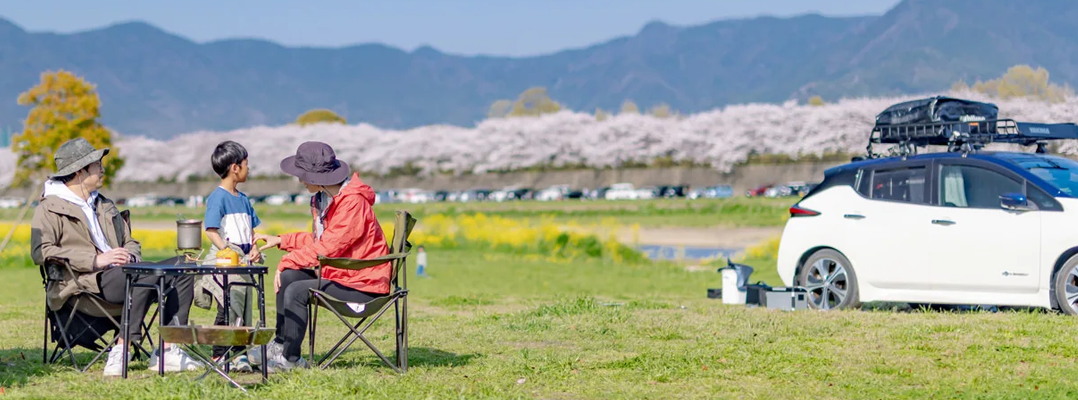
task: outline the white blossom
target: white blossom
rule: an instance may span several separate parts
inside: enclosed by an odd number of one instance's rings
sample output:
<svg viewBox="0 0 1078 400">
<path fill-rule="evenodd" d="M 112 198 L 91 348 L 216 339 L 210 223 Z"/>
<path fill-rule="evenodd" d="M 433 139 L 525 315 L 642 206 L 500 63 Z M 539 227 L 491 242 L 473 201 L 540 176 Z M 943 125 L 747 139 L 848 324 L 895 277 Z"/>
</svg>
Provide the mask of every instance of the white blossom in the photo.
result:
<svg viewBox="0 0 1078 400">
<path fill-rule="evenodd" d="M 304 141 L 317 140 L 332 145 L 340 158 L 357 170 L 382 174 L 409 163 L 422 169 L 425 175 L 443 171 L 482 173 L 495 170 L 510 170 L 539 165 L 584 164 L 596 168 L 615 166 L 624 161 L 650 162 L 661 155 L 708 164 L 726 173 L 753 152 L 795 156 L 833 152 L 863 153 L 875 116 L 889 105 L 928 95 L 902 97 L 845 99 L 821 106 L 798 105 L 792 102 L 781 104 L 741 104 L 675 118 L 660 119 L 647 115 L 618 115 L 599 122 L 590 114 L 567 111 L 536 117 L 524 117 L 484 120 L 472 128 L 435 125 L 406 130 L 389 130 L 362 123 L 357 125 L 323 124 L 302 127 L 294 125 L 253 127 L 223 132 L 198 131 L 162 141 L 138 137 L 120 137 L 115 144 L 127 162 L 116 178 L 123 181 L 183 180 L 191 176 L 211 176 L 210 156 L 216 143 L 234 139 L 246 147 L 250 155 L 249 162 L 253 176 L 280 175 L 279 162 Z M 1000 117 L 1033 122 L 1070 122 L 1078 117 L 1078 98 L 1072 97 L 1058 104 L 1026 99 L 994 100 L 977 93 L 952 93 L 954 96 L 996 103 L 1000 109 Z M 10 183 L 14 170 L 15 158 L 9 149 L 0 149 L 0 183 Z M 1078 154 L 1078 144 L 1071 140 L 1060 148 L 1063 153 Z"/>
</svg>

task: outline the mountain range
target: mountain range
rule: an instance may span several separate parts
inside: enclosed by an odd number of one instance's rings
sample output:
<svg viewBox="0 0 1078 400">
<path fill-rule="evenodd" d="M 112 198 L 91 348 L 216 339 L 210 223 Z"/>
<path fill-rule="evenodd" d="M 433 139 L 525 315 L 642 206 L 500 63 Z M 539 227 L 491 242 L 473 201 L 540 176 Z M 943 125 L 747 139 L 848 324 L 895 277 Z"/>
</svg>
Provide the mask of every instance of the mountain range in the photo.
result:
<svg viewBox="0 0 1078 400">
<path fill-rule="evenodd" d="M 409 52 L 375 43 L 336 48 L 285 47 L 268 41 L 244 39 L 197 43 L 138 21 L 70 34 L 28 32 L 11 21 L 0 18 L 0 99 L 0 126 L 19 127 L 28 109 L 14 103 L 18 94 L 35 84 L 43 71 L 61 68 L 74 71 L 97 85 L 103 104 L 103 123 L 122 134 L 166 139 L 185 132 L 286 124 L 308 108 L 330 108 L 352 122 L 397 129 L 436 124 L 471 126 L 483 119 L 492 101 L 510 99 L 531 86 L 545 86 L 553 99 L 574 110 L 615 109 L 627 98 L 646 108 L 662 102 L 684 113 L 749 102 L 777 102 L 819 95 L 826 100 L 857 96 L 879 96 L 940 91 L 959 80 L 992 79 L 1017 63 L 1047 68 L 1054 82 L 1078 84 L 1078 2 L 1063 0 L 904 0 L 883 15 L 858 17 L 799 16 L 724 20 L 697 26 L 678 27 L 659 22 L 648 23 L 636 34 L 585 47 L 532 57 L 459 56 L 424 47 Z"/>
</svg>

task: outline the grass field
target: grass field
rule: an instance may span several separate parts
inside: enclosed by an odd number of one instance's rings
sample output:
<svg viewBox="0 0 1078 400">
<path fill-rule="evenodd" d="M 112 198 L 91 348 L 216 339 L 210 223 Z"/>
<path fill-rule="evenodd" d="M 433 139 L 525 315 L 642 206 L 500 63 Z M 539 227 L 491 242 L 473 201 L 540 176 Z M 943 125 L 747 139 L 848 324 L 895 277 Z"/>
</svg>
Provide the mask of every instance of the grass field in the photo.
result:
<svg viewBox="0 0 1078 400">
<path fill-rule="evenodd" d="M 515 219 L 550 217 L 557 221 L 583 221 L 613 219 L 624 225 L 638 224 L 644 227 L 781 226 L 788 215 L 788 208 L 796 200 L 786 199 L 763 199 L 733 198 L 729 199 L 664 199 L 648 201 L 621 201 L 507 202 L 403 204 L 399 203 L 379 204 L 375 206 L 376 213 L 382 220 L 391 220 L 395 209 L 407 209 L 419 218 L 435 214 L 451 216 L 476 213 Z M 188 217 L 202 218 L 202 210 L 193 208 L 160 206 L 160 207 L 131 208 L 132 219 L 136 221 L 175 221 L 178 212 Z M 259 204 L 254 208 L 263 221 L 297 222 L 309 222 L 309 207 L 292 205 L 274 206 Z M 0 221 L 14 221 L 20 210 L 16 209 L 0 209 Z"/>
<path fill-rule="evenodd" d="M 254 398 L 531 398 L 554 399 L 611 398 L 810 398 L 814 399 L 939 398 L 985 399 L 1075 398 L 1078 394 L 1075 332 L 1078 320 L 1043 312 L 953 313 L 894 311 L 886 305 L 870 305 L 866 310 L 835 312 L 783 312 L 730 306 L 705 298 L 706 288 L 722 286 L 713 268 L 694 270 L 683 265 L 609 256 L 606 244 L 598 253 L 587 239 L 569 238 L 577 252 L 552 251 L 541 239 L 499 242 L 478 236 L 474 241 L 435 246 L 430 252 L 429 280 L 410 276 L 410 371 L 402 376 L 391 372 L 360 344 L 326 371 L 300 371 L 272 375 L 269 384 L 258 384 L 256 374 L 240 374 Z M 7 331 L 0 338 L 0 396 L 36 398 L 243 398 L 242 393 L 212 377 L 193 383 L 194 374 L 170 374 L 162 379 L 148 372 L 144 361 L 135 362 L 131 380 L 102 378 L 100 365 L 83 375 L 63 365 L 41 365 L 42 293 L 36 268 L 9 263 L 0 269 L 0 317 Z M 320 353 L 345 331 L 327 318 L 319 328 Z M 746 252 L 765 278 L 774 242 Z M 371 336 L 385 351 L 391 344 L 389 326 L 380 323 Z M 450 210 L 417 209 L 417 214 L 454 223 L 471 220 L 445 216 Z M 193 308 L 194 323 L 212 322 L 210 311 Z M 514 218 L 494 223 L 506 229 Z"/>
</svg>

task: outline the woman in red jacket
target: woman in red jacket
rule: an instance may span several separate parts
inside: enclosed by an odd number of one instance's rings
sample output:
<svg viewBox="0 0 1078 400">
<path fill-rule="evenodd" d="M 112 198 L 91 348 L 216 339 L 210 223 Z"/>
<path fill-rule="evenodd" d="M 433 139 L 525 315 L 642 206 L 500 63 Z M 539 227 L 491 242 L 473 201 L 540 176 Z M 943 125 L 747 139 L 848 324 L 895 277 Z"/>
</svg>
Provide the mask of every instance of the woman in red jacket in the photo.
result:
<svg viewBox="0 0 1078 400">
<path fill-rule="evenodd" d="M 363 259 L 387 255 L 389 251 L 384 234 L 373 212 L 375 194 L 372 188 L 360 181 L 357 174 L 352 174 L 347 164 L 336 159 L 334 151 L 329 145 L 319 142 L 305 142 L 299 146 L 296 155 L 285 158 L 281 163 L 281 170 L 298 178 L 313 195 L 311 202 L 314 232 L 301 232 L 275 236 L 256 234 L 254 240 L 267 242 L 261 249 L 276 247 L 287 252 L 278 265 L 275 280 L 277 315 L 275 340 L 267 347 L 267 368 L 272 371 L 308 366 L 307 362 L 300 357 L 308 315 L 309 290 L 318 286 L 318 277 L 313 268 L 319 265 L 317 256 Z M 327 266 L 322 268 L 322 285 L 319 289 L 340 300 L 362 303 L 390 292 L 391 263 L 358 271 L 339 269 Z M 260 354 L 252 354 L 251 364 L 261 363 Z"/>
</svg>

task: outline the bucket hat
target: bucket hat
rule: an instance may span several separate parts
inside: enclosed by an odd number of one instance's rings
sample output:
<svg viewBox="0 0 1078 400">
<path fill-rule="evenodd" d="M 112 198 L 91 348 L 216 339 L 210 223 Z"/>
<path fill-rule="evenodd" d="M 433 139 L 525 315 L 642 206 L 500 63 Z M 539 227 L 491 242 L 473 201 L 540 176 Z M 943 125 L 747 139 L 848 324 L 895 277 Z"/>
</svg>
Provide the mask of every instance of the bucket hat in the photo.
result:
<svg viewBox="0 0 1078 400">
<path fill-rule="evenodd" d="M 297 177 L 302 181 L 309 184 L 322 186 L 339 184 L 347 179 L 351 172 L 349 165 L 337 159 L 334 150 L 328 144 L 314 141 L 303 142 L 299 147 L 295 155 L 287 157 L 281 162 L 280 167 L 283 172 Z"/>
<path fill-rule="evenodd" d="M 50 178 L 56 178 L 70 175 L 84 168 L 92 163 L 100 160 L 109 153 L 110 148 L 98 149 L 94 148 L 86 139 L 79 137 L 68 141 L 62 144 L 54 154 L 54 160 L 57 170 Z"/>
</svg>

